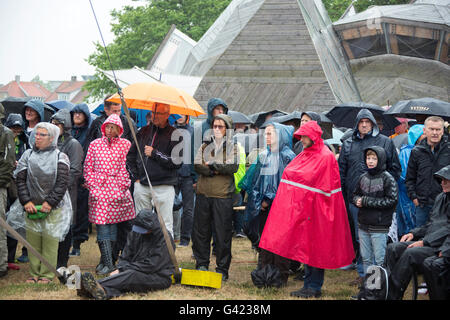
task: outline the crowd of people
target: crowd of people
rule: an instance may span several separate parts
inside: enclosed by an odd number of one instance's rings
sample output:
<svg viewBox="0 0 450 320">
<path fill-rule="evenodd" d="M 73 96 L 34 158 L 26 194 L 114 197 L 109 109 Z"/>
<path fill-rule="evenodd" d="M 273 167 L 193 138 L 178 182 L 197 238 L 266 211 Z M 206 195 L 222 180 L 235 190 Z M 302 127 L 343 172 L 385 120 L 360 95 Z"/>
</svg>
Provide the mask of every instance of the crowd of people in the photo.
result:
<svg viewBox="0 0 450 320">
<path fill-rule="evenodd" d="M 400 131 L 389 137 L 383 134 L 378 121 L 368 109 L 361 110 L 338 146 L 325 142 L 320 114 L 310 111 L 302 113 L 299 123 L 280 122 L 269 114 L 261 127 L 236 125 L 229 115 L 227 103 L 218 97 L 210 99 L 207 106 L 208 119 L 191 121 L 190 117 L 182 115 L 174 122 L 169 120 L 171 106 L 156 102 L 146 125 L 138 129 L 134 121 L 122 114 L 122 105 L 110 102 L 106 96 L 102 114 L 93 120 L 87 104 L 77 104 L 71 109 L 61 109 L 47 122 L 43 121 L 44 104 L 37 99 L 26 102 L 22 114 L 11 114 L 5 119 L 4 107 L 0 107 L 0 145 L 0 217 L 22 235 L 54 268 L 67 267 L 70 256 L 82 256 L 81 244 L 89 239 L 89 233 L 94 224 L 99 251 L 99 262 L 94 272 L 108 276 L 98 281 L 92 273 L 82 274 L 79 295 L 97 299 L 108 299 L 129 292 L 143 292 L 169 288 L 174 267 L 164 235 L 167 230 L 173 248 L 192 246 L 196 270 L 210 271 L 211 250 L 216 260 L 216 270 L 227 281 L 232 260 L 232 237 L 247 237 L 258 254 L 258 264 L 252 275 L 255 284 L 284 286 L 292 272 L 297 272 L 304 285 L 299 290 L 291 292 L 291 296 L 303 298 L 321 297 L 326 269 L 356 269 L 359 277 L 353 282 L 360 287 L 359 299 L 365 299 L 365 278 L 371 265 L 383 266 L 389 274 L 389 299 L 401 299 L 413 274 L 417 272 L 423 273 L 431 299 L 447 299 L 450 273 L 450 147 L 448 125 L 441 117 L 431 116 L 411 126 L 403 121 L 399 127 L 409 138 L 398 148 L 392 140 Z M 0 227 L 0 277 L 20 267 L 16 262 L 17 240 Z M 30 262 L 30 275 L 26 283 L 51 283 L 55 275 L 43 262 L 24 247 L 18 261 Z M 250 147 L 236 137 L 242 133 L 256 136 L 258 142 Z M 275 270 L 277 281 L 270 275 L 268 269 Z"/>
</svg>

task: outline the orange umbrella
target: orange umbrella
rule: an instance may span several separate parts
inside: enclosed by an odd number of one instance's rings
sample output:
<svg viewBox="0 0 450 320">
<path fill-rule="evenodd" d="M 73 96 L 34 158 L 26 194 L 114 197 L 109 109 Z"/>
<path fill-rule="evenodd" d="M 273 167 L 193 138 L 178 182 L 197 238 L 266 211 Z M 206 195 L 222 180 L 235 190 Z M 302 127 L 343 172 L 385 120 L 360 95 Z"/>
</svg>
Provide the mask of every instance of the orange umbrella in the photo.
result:
<svg viewBox="0 0 450 320">
<path fill-rule="evenodd" d="M 133 83 L 122 90 L 123 96 L 128 108 L 137 109 L 154 110 L 155 106 L 155 103 L 162 103 L 170 105 L 170 114 L 177 114 L 195 116 L 205 114 L 203 109 L 193 97 L 184 91 L 168 85 L 158 82 L 151 83 L 149 82 Z M 121 100 L 119 94 L 117 93 L 112 96 L 108 101 L 121 104 Z"/>
</svg>

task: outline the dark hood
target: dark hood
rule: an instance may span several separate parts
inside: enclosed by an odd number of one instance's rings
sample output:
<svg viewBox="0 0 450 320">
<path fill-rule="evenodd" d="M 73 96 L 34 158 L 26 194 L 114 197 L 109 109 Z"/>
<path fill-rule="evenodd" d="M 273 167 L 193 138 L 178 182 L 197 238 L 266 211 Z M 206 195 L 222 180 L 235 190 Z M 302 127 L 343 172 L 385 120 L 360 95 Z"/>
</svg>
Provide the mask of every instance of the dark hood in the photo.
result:
<svg viewBox="0 0 450 320">
<path fill-rule="evenodd" d="M 151 233 L 150 234 L 154 235 L 161 232 L 162 234 L 162 230 L 156 213 L 149 209 L 142 209 L 136 217 L 133 222 L 134 225 L 138 226 L 147 230 Z"/>
<path fill-rule="evenodd" d="M 36 111 L 40 117 L 40 122 L 44 121 L 44 111 L 45 107 L 44 103 L 39 100 L 35 99 L 33 99 L 24 104 L 24 108 L 22 114 L 24 121 L 26 121 L 25 115 L 25 111 L 26 107 L 29 107 Z"/>
<path fill-rule="evenodd" d="M 367 170 L 369 173 L 374 175 L 386 170 L 386 159 L 387 159 L 385 150 L 381 147 L 377 146 L 372 146 L 365 149 L 364 150 L 364 159 L 366 159 L 366 155 L 369 150 L 370 150 L 374 151 L 377 155 L 378 160 L 376 168 Z"/>
<path fill-rule="evenodd" d="M 88 105 L 84 103 L 79 103 L 81 104 L 77 104 L 71 109 L 70 113 L 73 118 L 73 112 L 81 112 L 85 114 L 86 118 L 86 126 L 89 126 L 93 120 L 90 113 Z"/>
<path fill-rule="evenodd" d="M 224 113 L 227 114 L 228 112 L 227 104 L 221 99 L 219 98 L 211 98 L 208 102 L 207 107 L 208 117 L 207 121 L 211 124 L 213 119 L 212 112 L 215 107 L 219 105 L 221 105 L 224 107 L 225 111 Z"/>
<path fill-rule="evenodd" d="M 6 121 L 4 125 L 9 128 L 16 126 L 19 126 L 25 129 L 25 123 L 21 115 L 16 113 L 12 113 L 10 114 L 9 114 Z"/>
<path fill-rule="evenodd" d="M 373 126 L 372 132 L 371 135 L 375 137 L 376 136 L 380 133 L 380 131 L 375 118 L 371 112 L 367 109 L 361 109 L 356 118 L 355 123 L 353 135 L 357 135 L 359 131 L 358 130 L 358 125 L 360 121 L 360 120 L 365 118 L 370 120 L 372 122 Z"/>
<path fill-rule="evenodd" d="M 305 111 L 307 112 L 302 112 L 301 117 L 305 114 L 308 115 L 311 119 L 315 121 L 320 125 L 321 121 L 321 118 L 319 114 L 315 112 L 311 111 Z"/>
<path fill-rule="evenodd" d="M 55 120 L 58 122 L 63 124 L 65 133 L 70 133 L 70 131 L 72 128 L 72 123 L 71 114 L 69 110 L 70 109 L 61 109 L 55 113 L 51 118 L 51 120 Z"/>
<path fill-rule="evenodd" d="M 440 183 L 442 179 L 450 180 L 450 165 L 447 165 L 447 166 L 441 169 L 435 173 L 434 172 L 434 176 L 439 182 Z"/>
</svg>

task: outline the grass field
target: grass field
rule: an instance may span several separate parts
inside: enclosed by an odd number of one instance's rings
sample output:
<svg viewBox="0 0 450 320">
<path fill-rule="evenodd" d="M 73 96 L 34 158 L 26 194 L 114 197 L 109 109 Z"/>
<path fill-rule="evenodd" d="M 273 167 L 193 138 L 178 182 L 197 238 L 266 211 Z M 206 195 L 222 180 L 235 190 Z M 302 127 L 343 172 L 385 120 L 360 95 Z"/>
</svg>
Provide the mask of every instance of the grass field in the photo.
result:
<svg viewBox="0 0 450 320">
<path fill-rule="evenodd" d="M 128 294 L 115 299 L 120 300 L 139 300 L 143 299 L 156 300 L 299 300 L 290 296 L 290 292 L 297 290 L 303 286 L 303 281 L 294 280 L 294 276 L 290 277 L 287 286 L 279 289 L 272 288 L 266 289 L 259 289 L 253 285 L 250 273 L 256 266 L 257 257 L 248 239 L 233 239 L 232 248 L 232 260 L 229 272 L 229 280 L 222 283 L 222 289 L 215 289 L 178 285 L 173 285 L 169 289 L 145 294 Z M 25 281 L 29 276 L 28 270 L 29 264 L 20 264 L 21 270 L 10 270 L 7 276 L 0 279 L 0 300 L 77 300 L 82 298 L 78 297 L 75 290 L 60 284 L 56 277 L 51 284 L 26 284 Z M 326 270 L 324 283 L 321 298 L 311 300 L 349 300 L 351 296 L 358 292 L 357 287 L 348 284 L 357 277 L 356 271 L 332 270 Z M 90 236 L 90 240 L 82 244 L 80 257 L 70 258 L 69 265 L 78 265 L 82 272 L 94 272 L 99 259 L 99 251 L 95 239 L 95 232 Z M 191 257 L 193 248 L 189 247 L 176 248 L 176 256 L 181 268 L 191 269 L 195 268 L 195 260 Z M 215 270 L 215 256 L 211 256 L 210 272 Z M 405 299 L 409 299 L 411 295 L 409 287 L 405 295 Z M 418 298 L 427 300 L 428 296 L 421 296 Z M 18 256 L 21 245 L 18 245 Z"/>
</svg>

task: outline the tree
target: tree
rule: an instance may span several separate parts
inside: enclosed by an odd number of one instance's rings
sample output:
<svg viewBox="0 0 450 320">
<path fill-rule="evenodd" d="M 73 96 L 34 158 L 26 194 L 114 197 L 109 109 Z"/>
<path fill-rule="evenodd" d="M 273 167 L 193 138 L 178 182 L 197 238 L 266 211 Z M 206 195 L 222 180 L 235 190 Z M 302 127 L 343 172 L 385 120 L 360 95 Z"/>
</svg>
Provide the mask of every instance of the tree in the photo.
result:
<svg viewBox="0 0 450 320">
<path fill-rule="evenodd" d="M 229 4 L 232 0 L 146 0 L 147 4 L 134 8 L 126 5 L 122 10 L 114 10 L 111 14 L 113 18 L 112 29 L 115 39 L 107 48 L 111 61 L 113 70 L 133 68 L 133 66 L 146 67 L 172 25 L 175 24 L 178 29 L 193 39 L 198 41 L 211 25 Z M 98 70 L 94 79 L 88 81 L 85 86 L 91 97 L 101 99 L 107 94 L 116 91 L 114 84 Z M 102 44 L 97 41 L 95 51 L 87 60 L 90 65 L 103 70 L 110 70 L 111 66 Z"/>
<path fill-rule="evenodd" d="M 352 2 L 352 0 L 322 0 L 325 6 L 332 21 L 335 21 L 339 19 L 348 7 Z M 357 12 L 361 12 L 365 10 L 371 6 L 392 5 L 399 4 L 407 4 L 412 0 L 356 0 L 354 2 L 354 6 Z"/>
</svg>

